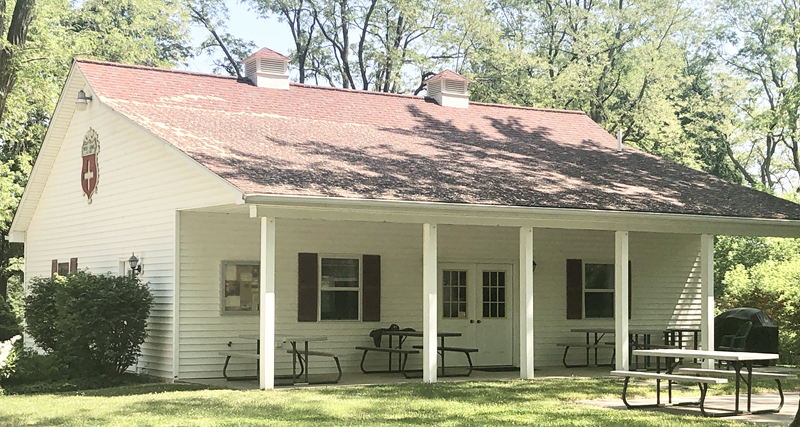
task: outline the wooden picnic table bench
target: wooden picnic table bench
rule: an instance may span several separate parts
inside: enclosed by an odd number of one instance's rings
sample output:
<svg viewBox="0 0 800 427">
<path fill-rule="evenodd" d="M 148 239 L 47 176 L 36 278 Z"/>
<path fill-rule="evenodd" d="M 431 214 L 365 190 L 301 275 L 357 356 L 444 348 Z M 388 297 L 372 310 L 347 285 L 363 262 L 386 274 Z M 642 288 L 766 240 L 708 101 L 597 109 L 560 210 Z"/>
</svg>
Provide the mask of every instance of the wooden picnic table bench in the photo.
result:
<svg viewBox="0 0 800 427">
<path fill-rule="evenodd" d="M 775 409 L 770 409 L 750 412 L 753 414 L 766 413 L 772 413 L 779 412 L 784 405 L 785 399 L 781 384 L 781 380 L 794 379 L 798 378 L 796 374 L 780 373 L 757 371 L 753 371 L 750 376 L 754 378 L 774 379 L 776 381 L 780 399 L 779 406 Z M 696 368 L 681 368 L 677 371 L 681 373 L 711 376 L 736 377 L 737 371 L 727 370 L 706 369 Z M 749 385 L 746 376 L 738 372 L 740 379 Z"/>
<path fill-rule="evenodd" d="M 418 350 L 395 348 L 378 347 L 358 346 L 355 349 L 363 351 L 360 367 L 363 373 L 367 374 L 372 373 L 394 373 L 399 372 L 403 374 L 406 378 L 410 378 L 408 374 L 405 371 L 406 362 L 409 354 L 419 354 Z M 370 351 L 401 355 L 402 359 L 399 370 L 395 370 L 391 369 L 391 364 L 389 370 L 375 370 L 369 371 L 365 369 L 364 364 L 367 353 Z"/>
<path fill-rule="evenodd" d="M 448 375 L 451 376 L 470 376 L 473 370 L 473 365 L 470 354 L 471 353 L 480 351 L 476 348 L 467 348 L 447 346 L 437 346 L 437 350 L 444 361 L 444 352 L 459 352 L 464 353 L 466 357 L 469 364 L 469 370 L 466 374 L 454 375 Z M 418 349 L 422 349 L 425 348 L 421 345 L 415 345 L 411 348 Z M 442 368 L 444 372 L 444 364 Z"/>
<path fill-rule="evenodd" d="M 708 383 L 717 384 L 728 383 L 727 379 L 722 378 L 704 377 L 649 372 L 616 370 L 610 373 L 612 376 L 625 377 L 622 394 L 622 400 L 628 409 L 650 408 L 661 406 L 660 395 L 660 380 L 666 380 L 670 382 L 697 383 L 700 389 L 700 399 L 696 402 L 685 402 L 677 404 L 677 406 L 692 405 L 698 405 L 703 416 L 707 417 L 729 415 L 728 413 L 719 414 L 713 413 L 709 413 L 705 411 L 705 398 L 707 393 Z M 631 378 L 656 379 L 656 404 L 646 404 L 632 405 L 627 399 L 626 393 Z M 672 404 L 672 397 L 670 392 L 669 400 L 668 404 Z"/>
</svg>

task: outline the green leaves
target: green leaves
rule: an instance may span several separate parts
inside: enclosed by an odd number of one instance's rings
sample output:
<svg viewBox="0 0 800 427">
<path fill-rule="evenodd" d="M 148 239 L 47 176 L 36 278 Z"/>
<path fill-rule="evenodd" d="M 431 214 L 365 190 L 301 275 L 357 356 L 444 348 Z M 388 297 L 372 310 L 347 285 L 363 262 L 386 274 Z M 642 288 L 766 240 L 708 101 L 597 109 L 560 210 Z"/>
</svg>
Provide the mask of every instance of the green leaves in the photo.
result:
<svg viewBox="0 0 800 427">
<path fill-rule="evenodd" d="M 58 276 L 54 279 L 33 278 L 31 282 L 29 295 L 25 299 L 26 330 L 40 347 L 69 364 L 71 369 L 83 373 L 120 374 L 133 364 L 141 352 L 140 348 L 146 337 L 147 318 L 153 303 L 153 298 L 147 286 L 135 278 L 77 272 L 65 277 Z"/>
</svg>

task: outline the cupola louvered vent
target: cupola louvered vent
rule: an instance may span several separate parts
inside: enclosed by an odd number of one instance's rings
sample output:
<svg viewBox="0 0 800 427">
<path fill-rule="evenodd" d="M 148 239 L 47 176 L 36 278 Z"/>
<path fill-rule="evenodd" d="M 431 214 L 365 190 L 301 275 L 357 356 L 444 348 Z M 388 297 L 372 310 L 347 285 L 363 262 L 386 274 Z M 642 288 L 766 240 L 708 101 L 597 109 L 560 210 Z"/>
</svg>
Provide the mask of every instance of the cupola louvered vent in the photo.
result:
<svg viewBox="0 0 800 427">
<path fill-rule="evenodd" d="M 468 108 L 469 102 L 469 97 L 467 91 L 469 81 L 468 79 L 449 70 L 445 70 L 426 81 L 428 96 L 434 99 L 440 105 L 447 107 Z"/>
<path fill-rule="evenodd" d="M 260 87 L 289 90 L 289 82 L 288 63 L 290 58 L 266 48 L 263 48 L 242 61 L 245 69 L 245 76 L 257 86 Z"/>
<path fill-rule="evenodd" d="M 286 71 L 286 63 L 282 61 L 275 60 L 262 58 L 259 62 L 260 68 L 262 72 L 270 73 L 275 74 L 284 74 Z"/>
</svg>

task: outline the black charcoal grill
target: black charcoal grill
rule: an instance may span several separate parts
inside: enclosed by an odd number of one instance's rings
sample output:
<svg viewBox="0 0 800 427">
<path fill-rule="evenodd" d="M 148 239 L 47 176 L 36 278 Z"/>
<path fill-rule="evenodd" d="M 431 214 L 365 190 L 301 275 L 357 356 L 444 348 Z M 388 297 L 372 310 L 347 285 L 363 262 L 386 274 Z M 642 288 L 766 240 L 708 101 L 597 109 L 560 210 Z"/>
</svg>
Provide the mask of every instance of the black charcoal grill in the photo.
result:
<svg viewBox="0 0 800 427">
<path fill-rule="evenodd" d="M 720 351 L 720 346 L 730 345 L 722 342 L 724 336 L 729 335 L 736 335 L 742 325 L 747 322 L 752 322 L 752 326 L 745 340 L 744 348 L 739 351 L 766 353 L 778 353 L 779 342 L 778 337 L 778 325 L 767 313 L 760 309 L 743 307 L 745 308 L 736 308 L 728 310 L 715 317 L 715 349 Z"/>
</svg>

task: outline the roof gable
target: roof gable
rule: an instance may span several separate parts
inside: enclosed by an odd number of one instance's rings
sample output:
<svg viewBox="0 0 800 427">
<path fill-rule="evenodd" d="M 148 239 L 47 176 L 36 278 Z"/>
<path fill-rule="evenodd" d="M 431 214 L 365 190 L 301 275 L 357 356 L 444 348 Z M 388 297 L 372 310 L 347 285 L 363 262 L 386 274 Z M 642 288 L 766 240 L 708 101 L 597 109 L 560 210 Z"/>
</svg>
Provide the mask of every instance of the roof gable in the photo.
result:
<svg viewBox="0 0 800 427">
<path fill-rule="evenodd" d="M 77 62 L 100 100 L 171 144 L 247 194 L 270 194 L 371 199 L 649 212 L 785 219 L 800 219 L 800 205 L 746 188 L 627 147 L 617 153 L 615 139 L 582 112 L 470 103 L 468 109 L 446 109 L 420 97 L 318 87 L 295 84 L 287 91 L 260 88 L 226 77 L 81 60 Z"/>
</svg>

